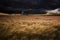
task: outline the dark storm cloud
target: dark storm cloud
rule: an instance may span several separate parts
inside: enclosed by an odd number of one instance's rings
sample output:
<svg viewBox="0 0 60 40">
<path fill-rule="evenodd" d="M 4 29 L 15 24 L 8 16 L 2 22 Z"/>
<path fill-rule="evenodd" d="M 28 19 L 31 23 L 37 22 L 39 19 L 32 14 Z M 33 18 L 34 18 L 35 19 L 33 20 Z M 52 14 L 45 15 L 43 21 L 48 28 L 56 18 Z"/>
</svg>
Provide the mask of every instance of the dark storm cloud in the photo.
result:
<svg viewBox="0 0 60 40">
<path fill-rule="evenodd" d="M 32 14 L 33 13 L 38 13 L 36 12 L 42 13 L 39 11 L 44 10 L 42 12 L 46 10 L 47 8 L 48 10 L 53 9 L 60 8 L 60 0 L 0 0 L 0 12 L 21 12 L 25 10 L 27 11 L 24 12 L 31 12 L 29 9 L 32 9 Z M 34 10 L 37 9 L 39 10 Z M 26 10 L 27 8 L 28 10 Z"/>
<path fill-rule="evenodd" d="M 17 8 L 17 7 L 26 8 L 36 8 L 47 7 L 45 8 L 51 7 L 55 7 L 53 6 L 57 7 L 60 6 L 60 0 L 0 0 L 0 7 L 1 5 L 4 6 L 8 6 L 9 8 L 9 6 Z"/>
</svg>

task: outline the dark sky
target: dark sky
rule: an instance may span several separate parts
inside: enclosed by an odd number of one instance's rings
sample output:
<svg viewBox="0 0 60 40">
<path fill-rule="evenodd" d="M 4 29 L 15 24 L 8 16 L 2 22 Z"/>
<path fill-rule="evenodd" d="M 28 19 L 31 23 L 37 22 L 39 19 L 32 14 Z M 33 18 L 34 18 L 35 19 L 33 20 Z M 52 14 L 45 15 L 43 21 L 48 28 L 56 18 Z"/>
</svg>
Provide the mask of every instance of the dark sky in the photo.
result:
<svg viewBox="0 0 60 40">
<path fill-rule="evenodd" d="M 8 7 L 21 8 L 37 8 L 35 9 L 44 8 L 55 8 L 60 7 L 60 0 L 0 0 L 0 7 Z"/>
</svg>

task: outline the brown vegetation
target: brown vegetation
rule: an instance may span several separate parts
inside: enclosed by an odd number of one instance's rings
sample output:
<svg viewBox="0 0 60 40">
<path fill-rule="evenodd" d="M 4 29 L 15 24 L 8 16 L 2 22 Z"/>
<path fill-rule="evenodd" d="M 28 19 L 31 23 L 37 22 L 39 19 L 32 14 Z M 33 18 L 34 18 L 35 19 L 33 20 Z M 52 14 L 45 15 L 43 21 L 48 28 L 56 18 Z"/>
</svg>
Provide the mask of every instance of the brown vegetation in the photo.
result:
<svg viewBox="0 0 60 40">
<path fill-rule="evenodd" d="M 29 15 L 0 15 L 0 40 L 60 40 L 60 16 L 47 16 L 45 15 L 46 16 L 42 15 L 34 14 L 36 15 L 32 14 L 34 15 L 31 14 Z"/>
</svg>

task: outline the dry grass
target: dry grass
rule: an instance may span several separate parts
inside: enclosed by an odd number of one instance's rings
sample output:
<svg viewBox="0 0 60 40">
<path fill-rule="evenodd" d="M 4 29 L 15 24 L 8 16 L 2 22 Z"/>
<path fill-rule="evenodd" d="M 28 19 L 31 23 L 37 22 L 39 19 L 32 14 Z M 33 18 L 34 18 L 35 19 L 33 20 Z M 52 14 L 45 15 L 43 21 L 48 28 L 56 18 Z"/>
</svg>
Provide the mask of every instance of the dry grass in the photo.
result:
<svg viewBox="0 0 60 40">
<path fill-rule="evenodd" d="M 59 20 L 60 16 L 43 16 L 39 15 L 35 14 L 37 15 L 26 15 L 28 16 L 24 15 L 11 15 L 5 16 L 7 15 L 3 16 L 0 16 L 0 40 L 60 40 L 60 18 Z"/>
</svg>

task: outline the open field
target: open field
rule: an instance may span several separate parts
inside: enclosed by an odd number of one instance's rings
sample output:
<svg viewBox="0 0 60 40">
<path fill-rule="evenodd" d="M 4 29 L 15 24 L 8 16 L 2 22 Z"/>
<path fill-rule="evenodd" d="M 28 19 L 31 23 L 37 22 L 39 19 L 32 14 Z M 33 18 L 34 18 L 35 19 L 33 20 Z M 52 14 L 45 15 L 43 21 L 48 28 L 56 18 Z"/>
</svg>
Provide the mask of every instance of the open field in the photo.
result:
<svg viewBox="0 0 60 40">
<path fill-rule="evenodd" d="M 11 14 L 3 15 L 5 14 L 0 14 L 0 40 L 60 40 L 60 16 L 53 16 L 49 15 L 51 16 L 47 15 L 33 14 L 26 15 L 18 14 Z"/>
</svg>

